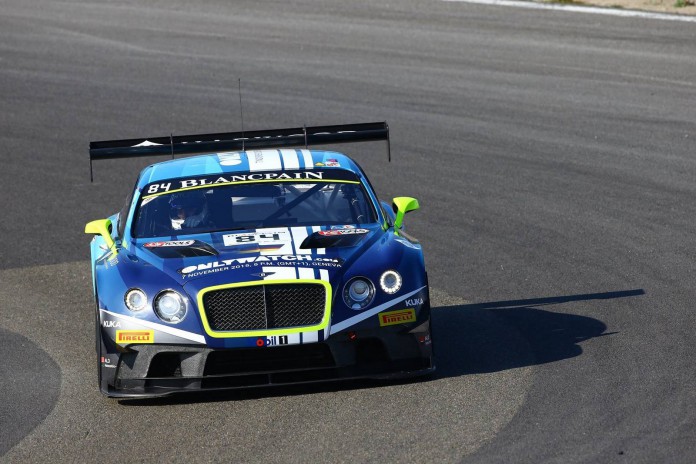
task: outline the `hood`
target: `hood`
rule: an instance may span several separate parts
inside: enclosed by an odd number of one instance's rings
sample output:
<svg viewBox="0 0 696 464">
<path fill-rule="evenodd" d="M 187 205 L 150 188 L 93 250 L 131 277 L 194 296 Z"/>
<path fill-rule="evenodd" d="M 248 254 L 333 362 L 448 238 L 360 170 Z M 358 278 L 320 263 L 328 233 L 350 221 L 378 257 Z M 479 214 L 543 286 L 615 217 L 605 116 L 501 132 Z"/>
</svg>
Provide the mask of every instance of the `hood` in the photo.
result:
<svg viewBox="0 0 696 464">
<path fill-rule="evenodd" d="M 139 239 L 135 245 L 136 255 L 155 266 L 185 287 L 191 295 L 201 288 L 232 283 L 265 280 L 279 280 L 316 279 L 334 282 L 342 276 L 345 269 L 378 239 L 382 230 L 379 225 L 361 226 L 342 225 L 338 226 L 289 227 L 242 230 L 174 237 L 170 240 Z"/>
</svg>

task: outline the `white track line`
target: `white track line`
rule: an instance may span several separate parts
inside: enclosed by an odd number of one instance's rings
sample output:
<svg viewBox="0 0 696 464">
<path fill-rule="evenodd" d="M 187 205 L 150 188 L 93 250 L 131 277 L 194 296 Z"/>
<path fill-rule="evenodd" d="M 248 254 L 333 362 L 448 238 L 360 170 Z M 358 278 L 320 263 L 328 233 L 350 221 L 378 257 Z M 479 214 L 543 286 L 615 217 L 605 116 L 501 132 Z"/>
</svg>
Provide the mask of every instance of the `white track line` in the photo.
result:
<svg viewBox="0 0 696 464">
<path fill-rule="evenodd" d="M 441 0 L 447 2 L 455 2 L 502 6 L 508 6 L 532 9 L 560 10 L 584 13 L 609 15 L 625 17 L 633 17 L 674 21 L 691 22 L 696 22 L 696 16 L 688 16 L 684 15 L 655 13 L 633 10 L 628 10 L 613 8 L 603 8 L 597 7 L 543 3 L 532 1 L 510 0 Z"/>
</svg>

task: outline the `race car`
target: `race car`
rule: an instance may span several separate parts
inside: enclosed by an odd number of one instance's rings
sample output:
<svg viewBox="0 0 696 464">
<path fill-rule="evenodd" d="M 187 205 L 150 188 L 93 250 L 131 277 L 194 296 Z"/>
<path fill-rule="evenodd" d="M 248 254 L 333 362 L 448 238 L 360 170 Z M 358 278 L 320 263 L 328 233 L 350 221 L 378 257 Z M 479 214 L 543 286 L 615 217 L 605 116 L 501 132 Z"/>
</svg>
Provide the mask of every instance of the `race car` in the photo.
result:
<svg viewBox="0 0 696 464">
<path fill-rule="evenodd" d="M 427 275 L 421 245 L 403 230 L 404 214 L 420 208 L 416 198 L 396 197 L 391 204 L 380 202 L 361 167 L 344 153 L 312 149 L 308 146 L 390 139 L 386 122 L 95 142 L 90 143 L 90 160 L 167 154 L 174 158 L 143 168 L 121 211 L 105 219 L 88 222 L 84 232 L 95 235 L 91 243 L 91 263 L 96 311 L 96 345 L 100 391 L 110 397 L 155 397 L 184 392 L 269 386 L 360 378 L 395 378 L 428 374 L 434 371 Z"/>
</svg>

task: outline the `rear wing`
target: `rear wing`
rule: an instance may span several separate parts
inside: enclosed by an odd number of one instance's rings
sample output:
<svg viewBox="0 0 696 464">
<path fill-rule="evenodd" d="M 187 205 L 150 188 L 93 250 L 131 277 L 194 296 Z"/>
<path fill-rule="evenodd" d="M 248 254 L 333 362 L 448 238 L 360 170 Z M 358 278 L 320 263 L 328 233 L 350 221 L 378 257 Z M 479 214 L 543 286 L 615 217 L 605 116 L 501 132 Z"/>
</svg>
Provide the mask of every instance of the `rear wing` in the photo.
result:
<svg viewBox="0 0 696 464">
<path fill-rule="evenodd" d="M 388 161 L 391 161 L 389 137 L 389 129 L 386 122 L 367 123 L 278 129 L 207 134 L 117 140 L 109 141 L 90 141 L 90 176 L 92 180 L 92 161 L 145 156 L 186 154 L 209 153 L 255 149 L 290 147 L 307 147 L 319 145 L 387 140 Z"/>
</svg>

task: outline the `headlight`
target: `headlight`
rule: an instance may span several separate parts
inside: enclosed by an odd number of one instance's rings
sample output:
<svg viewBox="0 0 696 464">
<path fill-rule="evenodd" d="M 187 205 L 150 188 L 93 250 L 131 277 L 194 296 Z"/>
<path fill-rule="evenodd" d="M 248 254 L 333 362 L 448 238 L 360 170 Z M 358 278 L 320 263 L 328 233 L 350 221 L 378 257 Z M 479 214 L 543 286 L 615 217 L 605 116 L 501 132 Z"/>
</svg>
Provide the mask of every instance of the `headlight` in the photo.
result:
<svg viewBox="0 0 696 464">
<path fill-rule="evenodd" d="M 344 301 L 349 308 L 356 310 L 364 309 L 372 302 L 375 293 L 373 284 L 365 278 L 358 277 L 352 279 L 345 285 L 343 293 Z"/>
<path fill-rule="evenodd" d="M 128 290 L 125 295 L 124 298 L 126 306 L 130 311 L 136 312 L 140 311 L 146 307 L 147 301 L 147 296 L 142 290 L 135 288 Z"/>
<path fill-rule="evenodd" d="M 402 279 L 399 273 L 393 270 L 388 270 L 381 275 L 380 280 L 380 285 L 382 290 L 388 294 L 393 294 L 399 291 L 401 287 L 402 283 Z"/>
<path fill-rule="evenodd" d="M 186 301 L 180 294 L 172 290 L 165 290 L 158 294 L 154 301 L 154 309 L 157 316 L 164 321 L 170 323 L 178 323 L 186 316 Z"/>
</svg>

